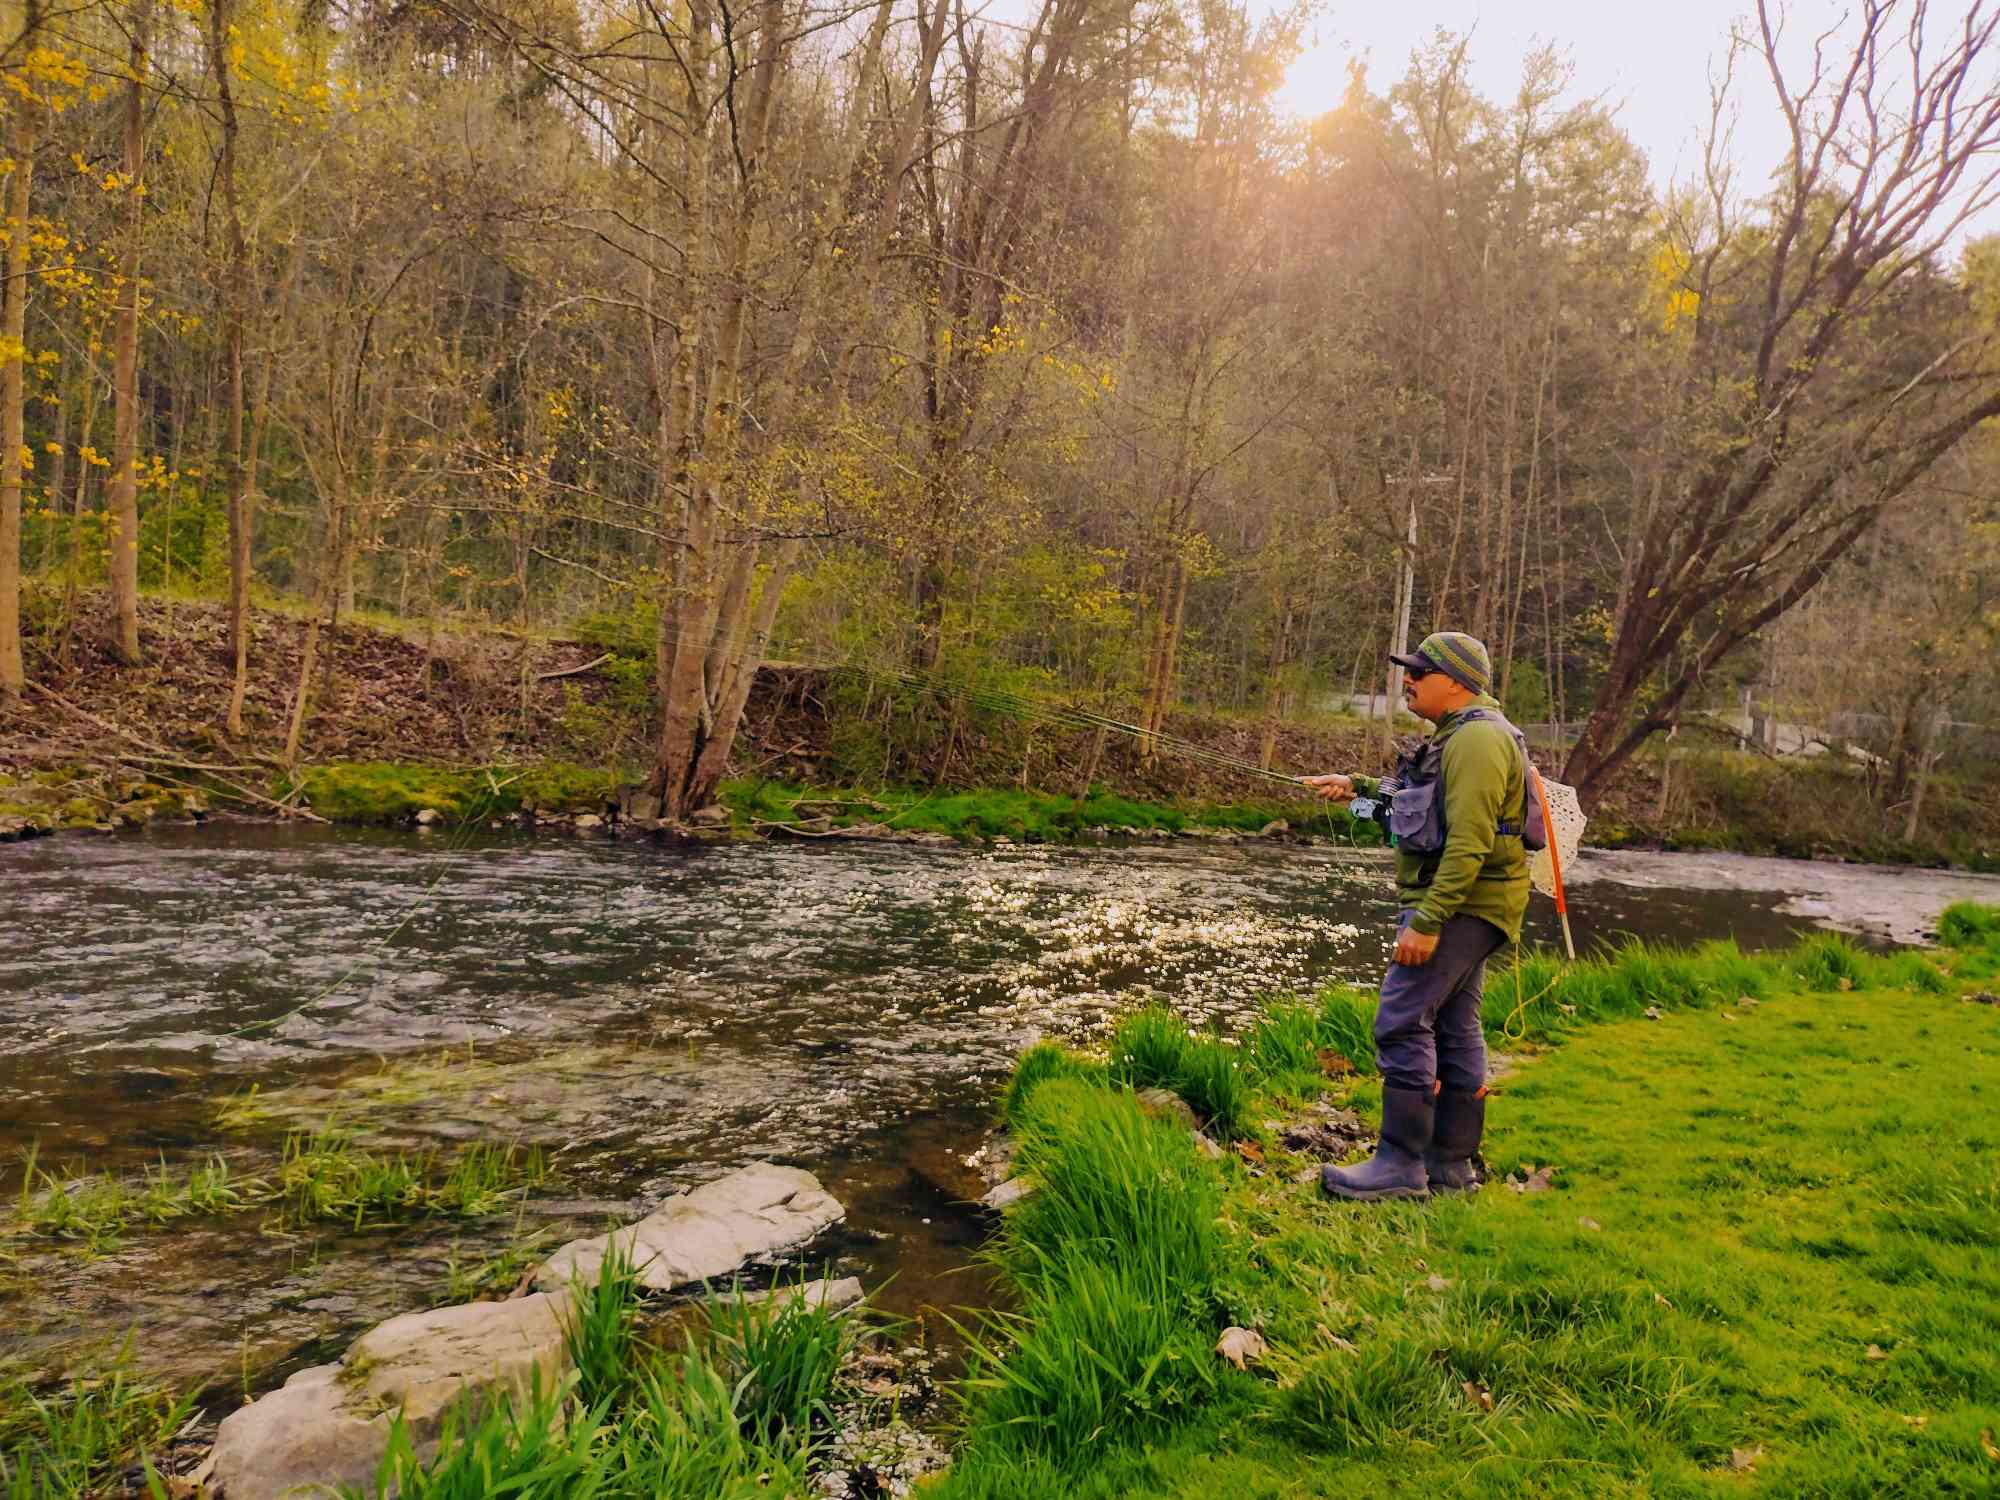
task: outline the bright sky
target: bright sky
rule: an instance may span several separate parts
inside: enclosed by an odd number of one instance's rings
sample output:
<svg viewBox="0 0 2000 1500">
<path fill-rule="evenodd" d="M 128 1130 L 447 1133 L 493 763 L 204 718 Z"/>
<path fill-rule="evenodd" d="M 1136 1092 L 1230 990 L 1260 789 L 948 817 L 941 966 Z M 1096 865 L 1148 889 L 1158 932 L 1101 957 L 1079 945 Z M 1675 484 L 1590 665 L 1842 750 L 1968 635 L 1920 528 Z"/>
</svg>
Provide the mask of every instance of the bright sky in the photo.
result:
<svg viewBox="0 0 2000 1500">
<path fill-rule="evenodd" d="M 1732 19 L 1754 26 L 1755 0 L 1682 0 L 1670 6 L 1636 4 L 1629 0 L 1417 0 L 1395 5 L 1377 0 L 1327 0 L 1327 10 L 1309 34 L 1318 38 L 1289 70 L 1281 98 L 1294 113 L 1310 117 L 1338 103 L 1351 58 L 1365 58 L 1371 92 L 1382 93 L 1403 76 L 1411 51 L 1429 40 L 1438 28 L 1470 35 L 1471 78 L 1479 94 L 1500 102 L 1514 96 L 1524 55 L 1542 41 L 1553 41 L 1573 66 L 1572 97 L 1601 96 L 1648 159 L 1656 187 L 1696 170 L 1700 163 L 1699 133 L 1707 123 L 1710 64 L 1721 69 Z M 1739 64 L 1732 93 L 1738 104 L 1733 143 L 1741 189 L 1755 192 L 1784 155 L 1785 137 L 1770 81 L 1758 58 Z M 1796 58 L 1809 58 L 1811 41 L 1855 7 L 1835 0 L 1789 0 L 1785 50 Z M 1942 42 L 1964 12 L 1961 3 L 1934 4 L 1930 33 Z M 2000 214 L 1989 214 L 1978 230 L 2000 229 Z"/>
</svg>

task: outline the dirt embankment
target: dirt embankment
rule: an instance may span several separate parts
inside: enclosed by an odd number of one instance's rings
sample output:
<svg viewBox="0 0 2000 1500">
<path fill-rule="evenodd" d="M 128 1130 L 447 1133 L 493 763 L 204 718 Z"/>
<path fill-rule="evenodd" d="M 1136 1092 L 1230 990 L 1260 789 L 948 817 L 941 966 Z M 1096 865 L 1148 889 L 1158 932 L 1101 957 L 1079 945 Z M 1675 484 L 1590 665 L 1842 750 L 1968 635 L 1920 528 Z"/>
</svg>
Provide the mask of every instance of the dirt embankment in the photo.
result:
<svg viewBox="0 0 2000 1500">
<path fill-rule="evenodd" d="M 301 754 L 308 763 L 375 761 L 458 766 L 555 762 L 641 771 L 656 734 L 646 662 L 569 640 L 345 622 L 321 636 Z M 31 690 L 17 707 L 0 713 L 0 765 L 18 777 L 40 770 L 215 766 L 267 793 L 275 784 L 303 656 L 307 626 L 288 614 L 254 611 L 244 736 L 234 740 L 222 731 L 232 675 L 224 609 L 215 604 L 148 600 L 141 605 L 142 664 L 120 665 L 88 628 L 63 637 L 49 623 L 28 633 Z M 896 701 L 853 691 L 840 672 L 807 667 L 767 669 L 754 693 L 735 759 L 737 773 L 805 783 L 901 780 L 959 789 L 1000 785 L 1079 794 L 1092 757 L 1091 733 L 1036 726 L 927 695 Z M 1271 797 L 1272 782 L 1170 751 L 1142 758 L 1133 739 L 1108 735 L 1089 780 L 1130 797 L 1157 800 Z M 1322 726 L 1281 725 L 1274 764 L 1295 773 L 1373 765 L 1378 741 L 1361 726 L 1337 722 Z M 1261 747 L 1261 725 L 1177 714 L 1166 729 L 1214 754 L 1255 763 Z"/>
<path fill-rule="evenodd" d="M 348 622 L 322 636 L 301 753 L 306 763 L 379 762 L 440 766 L 570 765 L 637 780 L 656 740 L 648 662 L 573 640 Z M 227 767 L 231 782 L 264 795 L 283 795 L 280 764 L 307 631 L 302 619 L 274 611 L 255 611 L 244 736 L 234 741 L 221 731 L 232 678 L 224 610 L 217 604 L 148 600 L 141 606 L 142 665 L 120 666 L 86 627 L 63 635 L 50 617 L 31 613 L 26 643 L 32 687 L 20 706 L 0 714 L 0 767 L 20 783 L 37 771 L 146 772 L 160 782 L 192 765 Z M 733 768 L 738 775 L 815 786 L 920 785 L 950 791 L 1001 787 L 1079 796 L 1092 785 L 1138 801 L 1285 801 L 1284 787 L 1172 747 L 1147 757 L 1136 738 L 1051 727 L 968 707 L 964 699 L 899 690 L 892 696 L 850 673 L 794 666 L 766 670 L 752 699 Z M 1657 758 L 1639 756 L 1612 779 L 1593 814 L 1592 843 L 2000 869 L 2000 784 L 1936 776 L 1915 838 L 1904 839 L 1900 809 L 1878 807 L 1864 767 L 1831 758 L 1780 761 L 1715 745 L 1675 755 L 1663 799 Z M 1380 727 L 1333 719 L 1280 725 L 1272 764 L 1283 772 L 1383 769 Z M 1212 756 L 1255 764 L 1264 726 L 1253 720 L 1177 712 L 1165 730 Z M 144 803 L 155 791 L 131 787 L 122 796 Z M 84 616 L 102 618 L 102 601 L 85 600 Z"/>
</svg>

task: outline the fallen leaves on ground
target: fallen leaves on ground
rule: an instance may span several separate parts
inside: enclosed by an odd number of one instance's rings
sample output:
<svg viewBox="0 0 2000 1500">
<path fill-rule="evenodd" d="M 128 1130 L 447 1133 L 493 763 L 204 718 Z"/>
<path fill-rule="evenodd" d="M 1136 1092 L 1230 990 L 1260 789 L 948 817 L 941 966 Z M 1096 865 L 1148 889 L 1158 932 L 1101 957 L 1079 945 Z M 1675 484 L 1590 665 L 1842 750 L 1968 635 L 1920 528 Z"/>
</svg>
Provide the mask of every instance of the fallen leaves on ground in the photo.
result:
<svg viewBox="0 0 2000 1500">
<path fill-rule="evenodd" d="M 1345 1338 L 1335 1334 L 1325 1324 L 1318 1324 L 1316 1330 L 1320 1337 L 1332 1347 L 1348 1354 L 1358 1353 L 1357 1346 Z"/>
<path fill-rule="evenodd" d="M 1240 1370 L 1247 1369 L 1248 1365 L 1259 1361 L 1267 1351 L 1267 1345 L 1261 1334 L 1255 1330 L 1232 1326 L 1224 1330 L 1215 1347 L 1215 1352 Z"/>
</svg>

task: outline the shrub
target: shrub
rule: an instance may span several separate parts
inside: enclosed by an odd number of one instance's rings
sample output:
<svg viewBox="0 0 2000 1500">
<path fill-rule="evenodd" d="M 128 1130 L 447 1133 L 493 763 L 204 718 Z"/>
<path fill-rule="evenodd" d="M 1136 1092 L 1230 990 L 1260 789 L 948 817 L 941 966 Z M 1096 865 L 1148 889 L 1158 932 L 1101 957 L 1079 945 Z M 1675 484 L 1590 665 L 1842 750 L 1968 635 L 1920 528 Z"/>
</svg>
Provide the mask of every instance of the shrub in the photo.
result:
<svg viewBox="0 0 2000 1500">
<path fill-rule="evenodd" d="M 2000 906 L 1984 905 L 1968 902 L 1959 902 L 1947 907 L 1940 917 L 1938 931 L 1941 942 L 1953 948 L 1972 948 L 1990 944 L 2000 937 Z"/>
</svg>

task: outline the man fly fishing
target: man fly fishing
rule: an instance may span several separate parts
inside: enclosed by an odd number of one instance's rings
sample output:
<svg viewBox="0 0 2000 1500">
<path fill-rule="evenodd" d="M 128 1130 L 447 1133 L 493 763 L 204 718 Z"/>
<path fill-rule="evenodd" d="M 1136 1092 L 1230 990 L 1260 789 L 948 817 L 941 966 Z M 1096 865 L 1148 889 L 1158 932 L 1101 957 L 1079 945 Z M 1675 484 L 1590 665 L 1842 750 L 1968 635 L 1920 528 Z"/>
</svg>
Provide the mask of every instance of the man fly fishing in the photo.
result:
<svg viewBox="0 0 2000 1500">
<path fill-rule="evenodd" d="M 1544 820 L 1529 798 L 1526 742 L 1488 694 L 1492 666 L 1484 643 L 1464 633 L 1428 635 L 1413 654 L 1390 657 L 1405 669 L 1404 697 L 1410 711 L 1436 725 L 1432 735 L 1400 758 L 1393 778 L 1334 774 L 1302 778 L 1322 796 L 1345 805 L 1361 796 L 1384 801 L 1387 825 L 1397 845 L 1396 874 L 1400 912 L 1395 953 L 1382 981 L 1374 1034 L 1384 1098 L 1379 1143 L 1373 1159 L 1354 1167 L 1323 1167 L 1321 1190 L 1343 1199 L 1407 1198 L 1477 1189 L 1485 1109 L 1486 1051 L 1481 1015 L 1486 961 L 1504 945 L 1519 939 L 1529 894 L 1528 842 L 1541 847 Z"/>
</svg>

